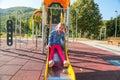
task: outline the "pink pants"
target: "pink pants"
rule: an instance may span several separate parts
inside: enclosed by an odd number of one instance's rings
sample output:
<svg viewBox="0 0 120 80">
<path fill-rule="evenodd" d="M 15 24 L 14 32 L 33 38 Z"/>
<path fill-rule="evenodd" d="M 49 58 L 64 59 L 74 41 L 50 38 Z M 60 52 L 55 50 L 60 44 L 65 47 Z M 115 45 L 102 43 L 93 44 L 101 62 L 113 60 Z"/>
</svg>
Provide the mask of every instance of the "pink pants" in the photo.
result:
<svg viewBox="0 0 120 80">
<path fill-rule="evenodd" d="M 61 46 L 59 44 L 55 44 L 51 46 L 50 49 L 49 61 L 52 60 L 53 60 L 54 53 L 55 49 L 57 50 L 58 54 L 60 57 L 63 63 L 65 59 L 66 61 L 64 54 L 63 54 Z"/>
</svg>

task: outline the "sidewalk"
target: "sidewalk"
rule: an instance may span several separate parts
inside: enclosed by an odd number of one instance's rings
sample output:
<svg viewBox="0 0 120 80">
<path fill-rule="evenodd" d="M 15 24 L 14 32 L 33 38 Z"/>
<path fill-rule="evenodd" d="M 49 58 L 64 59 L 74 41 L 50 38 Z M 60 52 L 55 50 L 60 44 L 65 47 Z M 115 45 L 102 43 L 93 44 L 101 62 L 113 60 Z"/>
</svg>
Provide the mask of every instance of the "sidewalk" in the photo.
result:
<svg viewBox="0 0 120 80">
<path fill-rule="evenodd" d="M 97 48 L 111 52 L 115 53 L 119 55 L 120 55 L 120 46 L 119 46 L 115 43 L 111 44 L 110 42 L 109 45 L 107 41 L 94 40 L 90 40 L 85 38 L 79 38 L 75 39 L 74 37 L 74 39 L 72 38 L 68 39 L 71 41 L 69 42 L 78 42 L 86 44 Z"/>
<path fill-rule="evenodd" d="M 120 46 L 109 44 L 105 41 L 77 41 L 91 46 L 92 46 L 97 48 L 111 52 L 115 53 L 116 54 L 120 55 Z"/>
</svg>

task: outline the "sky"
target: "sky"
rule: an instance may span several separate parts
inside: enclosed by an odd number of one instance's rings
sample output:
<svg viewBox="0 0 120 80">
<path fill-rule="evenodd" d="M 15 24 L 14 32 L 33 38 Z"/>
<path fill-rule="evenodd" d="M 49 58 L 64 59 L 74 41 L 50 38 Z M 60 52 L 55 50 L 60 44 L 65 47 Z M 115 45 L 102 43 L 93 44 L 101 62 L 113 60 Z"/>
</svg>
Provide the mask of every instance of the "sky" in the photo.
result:
<svg viewBox="0 0 120 80">
<path fill-rule="evenodd" d="M 44 0 L 0 0 L 0 8 L 5 9 L 10 7 L 23 6 L 27 7 L 31 7 L 39 9 L 41 4 L 42 4 L 42 1 Z"/>
<path fill-rule="evenodd" d="M 101 12 L 103 19 L 104 20 L 109 20 L 113 17 L 114 18 L 119 15 L 120 15 L 120 0 L 95 0 L 93 1 L 99 5 L 100 14 Z M 116 11 L 118 12 L 115 12 Z"/>
<path fill-rule="evenodd" d="M 120 15 L 120 0 L 95 0 L 93 1 L 99 5 L 100 14 L 101 12 L 103 19 L 104 20 L 109 20 L 113 17 L 114 18 L 119 15 Z M 0 8 L 5 9 L 10 7 L 23 6 L 28 7 L 32 7 L 38 9 L 39 9 L 43 1 L 44 0 L 0 0 Z M 71 0 L 71 3 L 75 2 L 77 0 Z M 118 12 L 115 12 L 116 11 Z"/>
</svg>

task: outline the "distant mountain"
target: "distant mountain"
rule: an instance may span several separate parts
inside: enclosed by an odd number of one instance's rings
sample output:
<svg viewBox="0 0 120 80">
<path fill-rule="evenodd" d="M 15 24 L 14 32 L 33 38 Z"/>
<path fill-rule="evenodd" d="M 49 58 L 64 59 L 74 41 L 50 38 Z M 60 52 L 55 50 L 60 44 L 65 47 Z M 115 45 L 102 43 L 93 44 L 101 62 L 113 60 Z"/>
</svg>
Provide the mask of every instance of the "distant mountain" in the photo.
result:
<svg viewBox="0 0 120 80">
<path fill-rule="evenodd" d="M 36 9 L 35 8 L 25 7 L 11 7 L 13 8 L 1 9 L 0 7 L 0 18 L 1 24 L 0 22 L 1 27 L 0 25 L 0 31 L 2 29 L 3 32 L 6 32 L 6 27 L 5 29 L 6 22 L 9 18 L 9 17 L 13 20 L 15 21 L 17 16 L 18 24 L 20 20 L 20 15 L 23 22 L 24 21 L 25 21 L 30 19 Z M 21 25 L 24 26 L 26 25 Z M 17 11 L 17 15 L 16 13 Z M 25 30 L 24 28 L 23 30 Z M 20 13 L 21 12 L 23 13 Z"/>
<path fill-rule="evenodd" d="M 3 9 L 3 13 L 15 13 L 17 11 L 22 11 L 24 13 L 28 12 L 32 12 L 36 10 L 36 9 L 28 7 L 13 7 L 11 8 Z"/>
<path fill-rule="evenodd" d="M 0 7 L 0 12 L 3 18 L 5 18 L 9 16 L 16 16 L 16 11 L 17 13 L 17 15 L 22 14 L 22 17 L 29 16 L 30 17 L 36 9 L 35 8 L 25 7 L 10 7 L 12 8 L 2 9 Z"/>
</svg>

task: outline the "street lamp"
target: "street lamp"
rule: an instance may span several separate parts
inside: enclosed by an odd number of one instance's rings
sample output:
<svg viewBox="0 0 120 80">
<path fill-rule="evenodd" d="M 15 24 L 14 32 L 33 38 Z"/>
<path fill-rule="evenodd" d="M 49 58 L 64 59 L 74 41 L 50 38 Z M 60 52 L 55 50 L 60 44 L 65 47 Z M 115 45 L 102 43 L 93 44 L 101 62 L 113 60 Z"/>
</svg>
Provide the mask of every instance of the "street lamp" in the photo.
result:
<svg viewBox="0 0 120 80">
<path fill-rule="evenodd" d="M 115 26 L 115 38 L 117 35 L 117 19 L 118 11 L 116 9 L 115 13 L 116 11 L 116 15 Z"/>
</svg>

